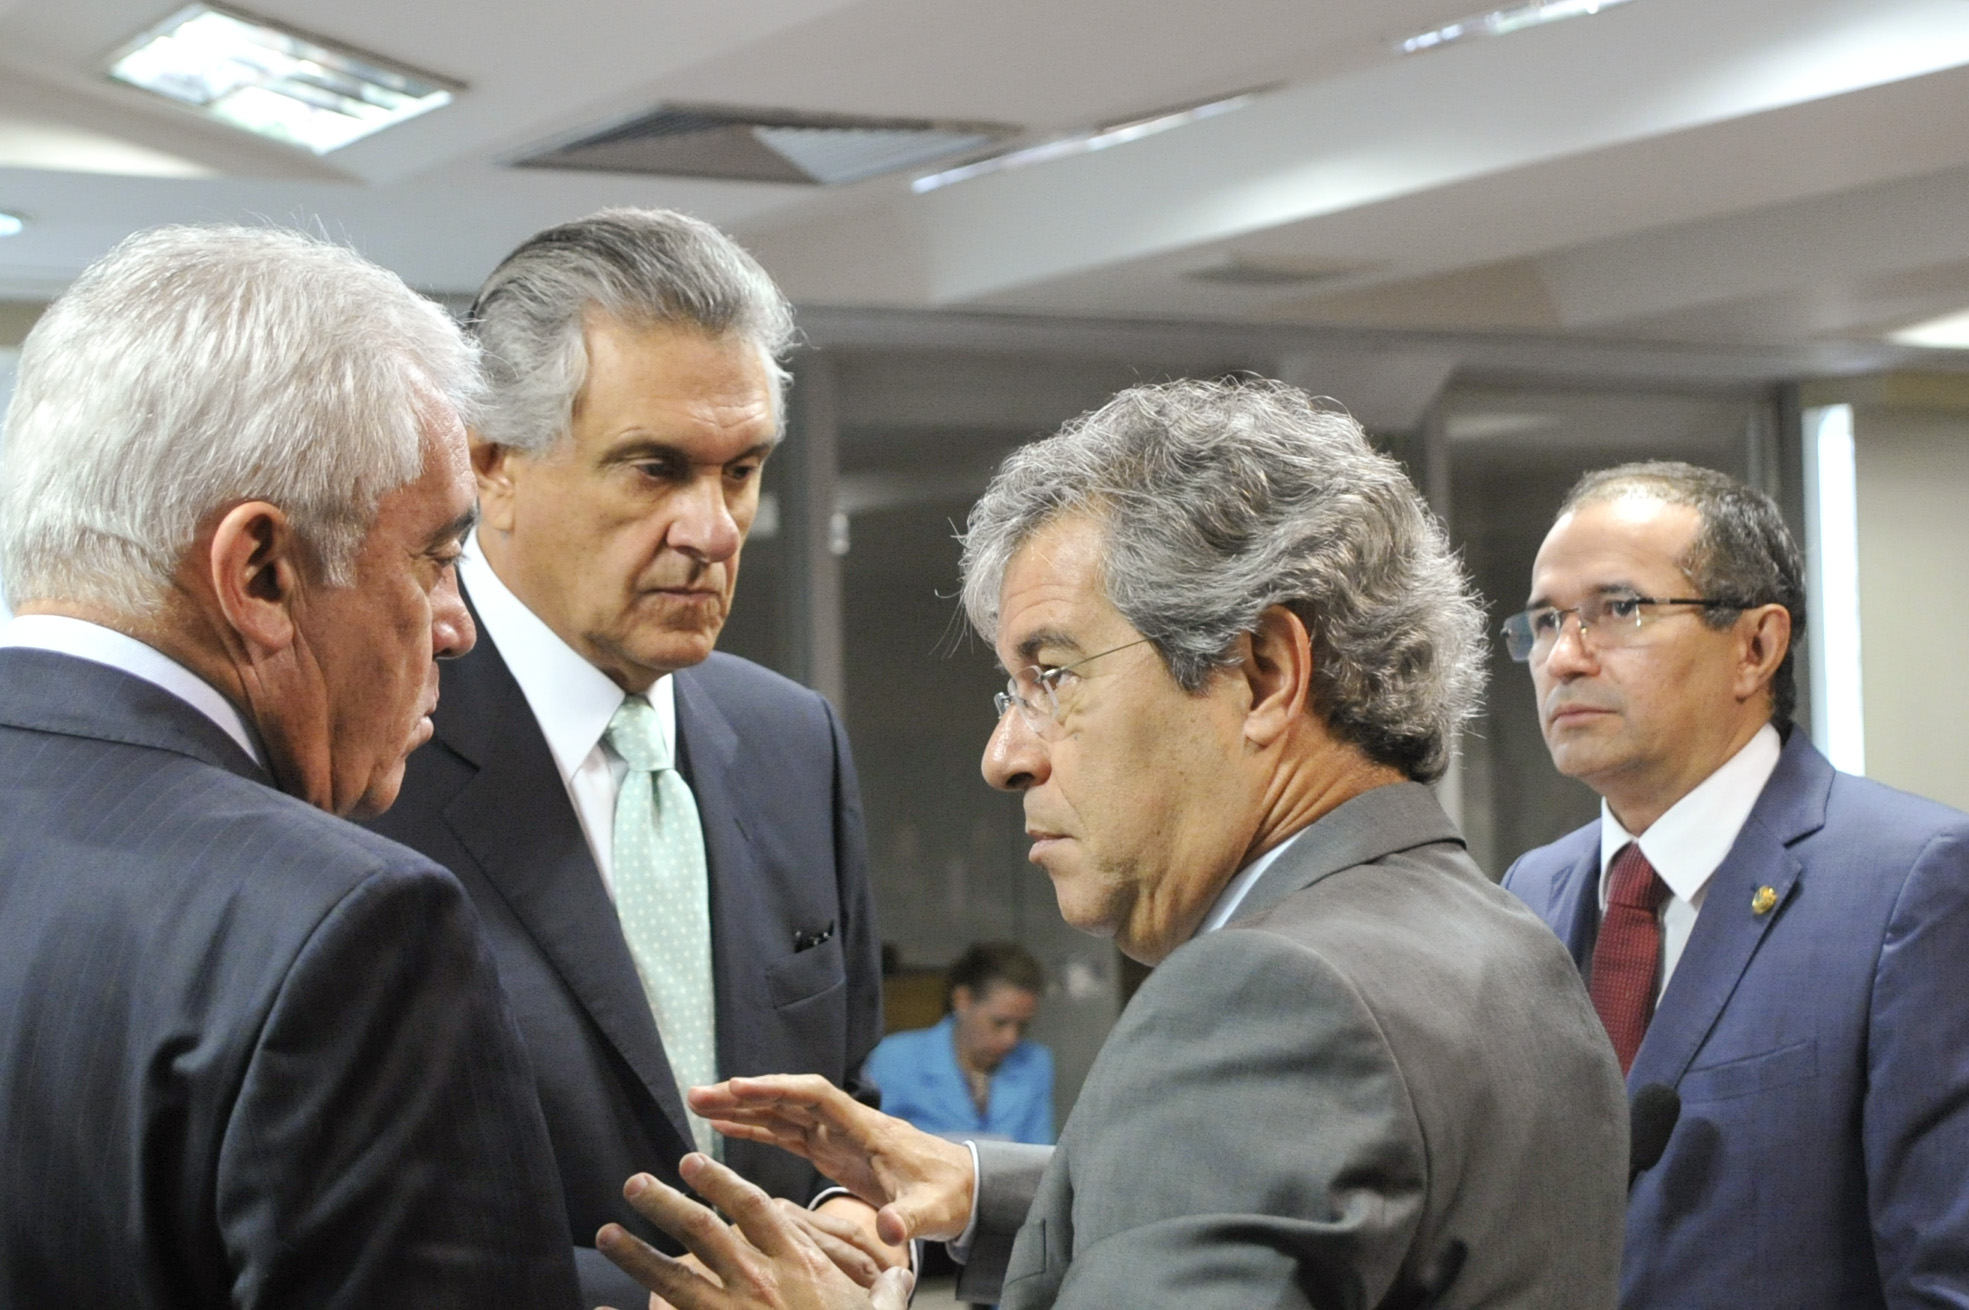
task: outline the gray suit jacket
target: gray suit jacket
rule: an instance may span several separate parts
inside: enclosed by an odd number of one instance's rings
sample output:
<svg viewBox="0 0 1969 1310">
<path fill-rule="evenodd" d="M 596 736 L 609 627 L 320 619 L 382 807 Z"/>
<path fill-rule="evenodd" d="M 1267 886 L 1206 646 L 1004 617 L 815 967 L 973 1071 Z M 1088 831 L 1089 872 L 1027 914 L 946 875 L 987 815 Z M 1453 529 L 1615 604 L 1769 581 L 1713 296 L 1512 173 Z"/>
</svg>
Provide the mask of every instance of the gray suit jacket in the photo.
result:
<svg viewBox="0 0 1969 1310">
<path fill-rule="evenodd" d="M 1410 783 L 1376 789 L 1323 816 L 1257 882 L 1230 926 L 1183 945 L 1144 984 L 1104 1047 L 1033 1193 L 1039 1153 L 981 1146 L 980 1231 L 961 1296 L 1001 1296 L 1007 1307 L 1505 1306 L 1606 1307 L 1614 1304 L 1625 1193 L 1627 1110 L 1618 1066 L 1567 953 L 1547 928 L 1478 871 L 1428 788 Z M 1028 1195 L 1032 1204 L 1001 1267 L 1007 1222 Z"/>
</svg>

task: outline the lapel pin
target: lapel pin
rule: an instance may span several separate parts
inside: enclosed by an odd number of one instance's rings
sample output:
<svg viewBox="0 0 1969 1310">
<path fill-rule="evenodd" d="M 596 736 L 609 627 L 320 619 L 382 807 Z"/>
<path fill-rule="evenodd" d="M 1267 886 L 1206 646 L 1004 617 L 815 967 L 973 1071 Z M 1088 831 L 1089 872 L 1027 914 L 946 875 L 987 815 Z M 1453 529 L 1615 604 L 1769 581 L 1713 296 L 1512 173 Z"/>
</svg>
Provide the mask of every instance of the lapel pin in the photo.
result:
<svg viewBox="0 0 1969 1310">
<path fill-rule="evenodd" d="M 1758 888 L 1751 900 L 1751 908 L 1754 915 L 1761 916 L 1770 912 L 1777 903 L 1777 896 L 1773 888 L 1767 885 Z"/>
</svg>

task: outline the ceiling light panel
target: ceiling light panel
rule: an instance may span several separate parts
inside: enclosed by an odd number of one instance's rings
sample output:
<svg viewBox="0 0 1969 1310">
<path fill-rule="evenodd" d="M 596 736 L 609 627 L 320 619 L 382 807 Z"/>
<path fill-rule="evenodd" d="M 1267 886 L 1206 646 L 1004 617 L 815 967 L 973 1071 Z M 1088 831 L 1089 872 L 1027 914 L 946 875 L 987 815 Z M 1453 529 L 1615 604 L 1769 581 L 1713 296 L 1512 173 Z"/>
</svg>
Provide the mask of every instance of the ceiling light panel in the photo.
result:
<svg viewBox="0 0 1969 1310">
<path fill-rule="evenodd" d="M 16 235 L 24 229 L 25 225 L 24 219 L 18 215 L 0 211 L 0 238 Z"/>
<path fill-rule="evenodd" d="M 1475 14 L 1438 28 L 1412 36 L 1395 44 L 1402 54 L 1412 54 L 1471 39 L 1501 36 L 1567 19 L 1590 16 L 1629 2 L 1625 0 L 1535 0 L 1526 4 Z"/>
<path fill-rule="evenodd" d="M 245 15 L 200 4 L 187 7 L 135 39 L 112 60 L 109 76 L 191 107 L 228 124 L 323 155 L 383 129 L 450 103 L 463 84 L 392 63 L 384 58 L 277 27 Z"/>
</svg>

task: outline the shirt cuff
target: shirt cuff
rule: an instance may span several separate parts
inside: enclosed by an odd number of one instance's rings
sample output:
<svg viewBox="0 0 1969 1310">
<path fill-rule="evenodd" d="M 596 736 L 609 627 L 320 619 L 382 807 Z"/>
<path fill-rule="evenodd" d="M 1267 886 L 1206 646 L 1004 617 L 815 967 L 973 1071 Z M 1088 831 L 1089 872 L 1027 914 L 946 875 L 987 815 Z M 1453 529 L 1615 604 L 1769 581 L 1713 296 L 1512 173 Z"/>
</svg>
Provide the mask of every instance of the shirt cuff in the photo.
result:
<svg viewBox="0 0 1969 1310">
<path fill-rule="evenodd" d="M 970 1212 L 966 1227 L 957 1238 L 947 1243 L 947 1249 L 952 1259 L 961 1264 L 967 1264 L 970 1251 L 977 1234 L 979 1207 L 980 1167 L 978 1151 L 974 1140 L 965 1140 L 964 1145 L 970 1154 L 973 1172 L 970 1202 Z"/>
</svg>

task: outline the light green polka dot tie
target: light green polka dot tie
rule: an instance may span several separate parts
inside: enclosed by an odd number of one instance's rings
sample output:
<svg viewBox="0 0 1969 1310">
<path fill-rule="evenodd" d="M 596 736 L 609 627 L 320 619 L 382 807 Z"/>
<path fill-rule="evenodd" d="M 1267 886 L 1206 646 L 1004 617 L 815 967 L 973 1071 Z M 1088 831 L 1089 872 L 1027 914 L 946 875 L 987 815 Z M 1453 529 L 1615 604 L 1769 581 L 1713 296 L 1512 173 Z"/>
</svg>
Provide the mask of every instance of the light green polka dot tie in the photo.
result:
<svg viewBox="0 0 1969 1310">
<path fill-rule="evenodd" d="M 613 827 L 613 874 L 619 918 L 679 1089 L 715 1082 L 717 1077 L 707 862 L 698 810 L 688 784 L 675 769 L 652 707 L 643 696 L 629 696 L 613 716 L 605 737 L 629 767 L 616 803 Z M 712 1152 L 715 1138 L 707 1123 L 691 1113 L 690 1125 L 698 1150 Z"/>
</svg>

